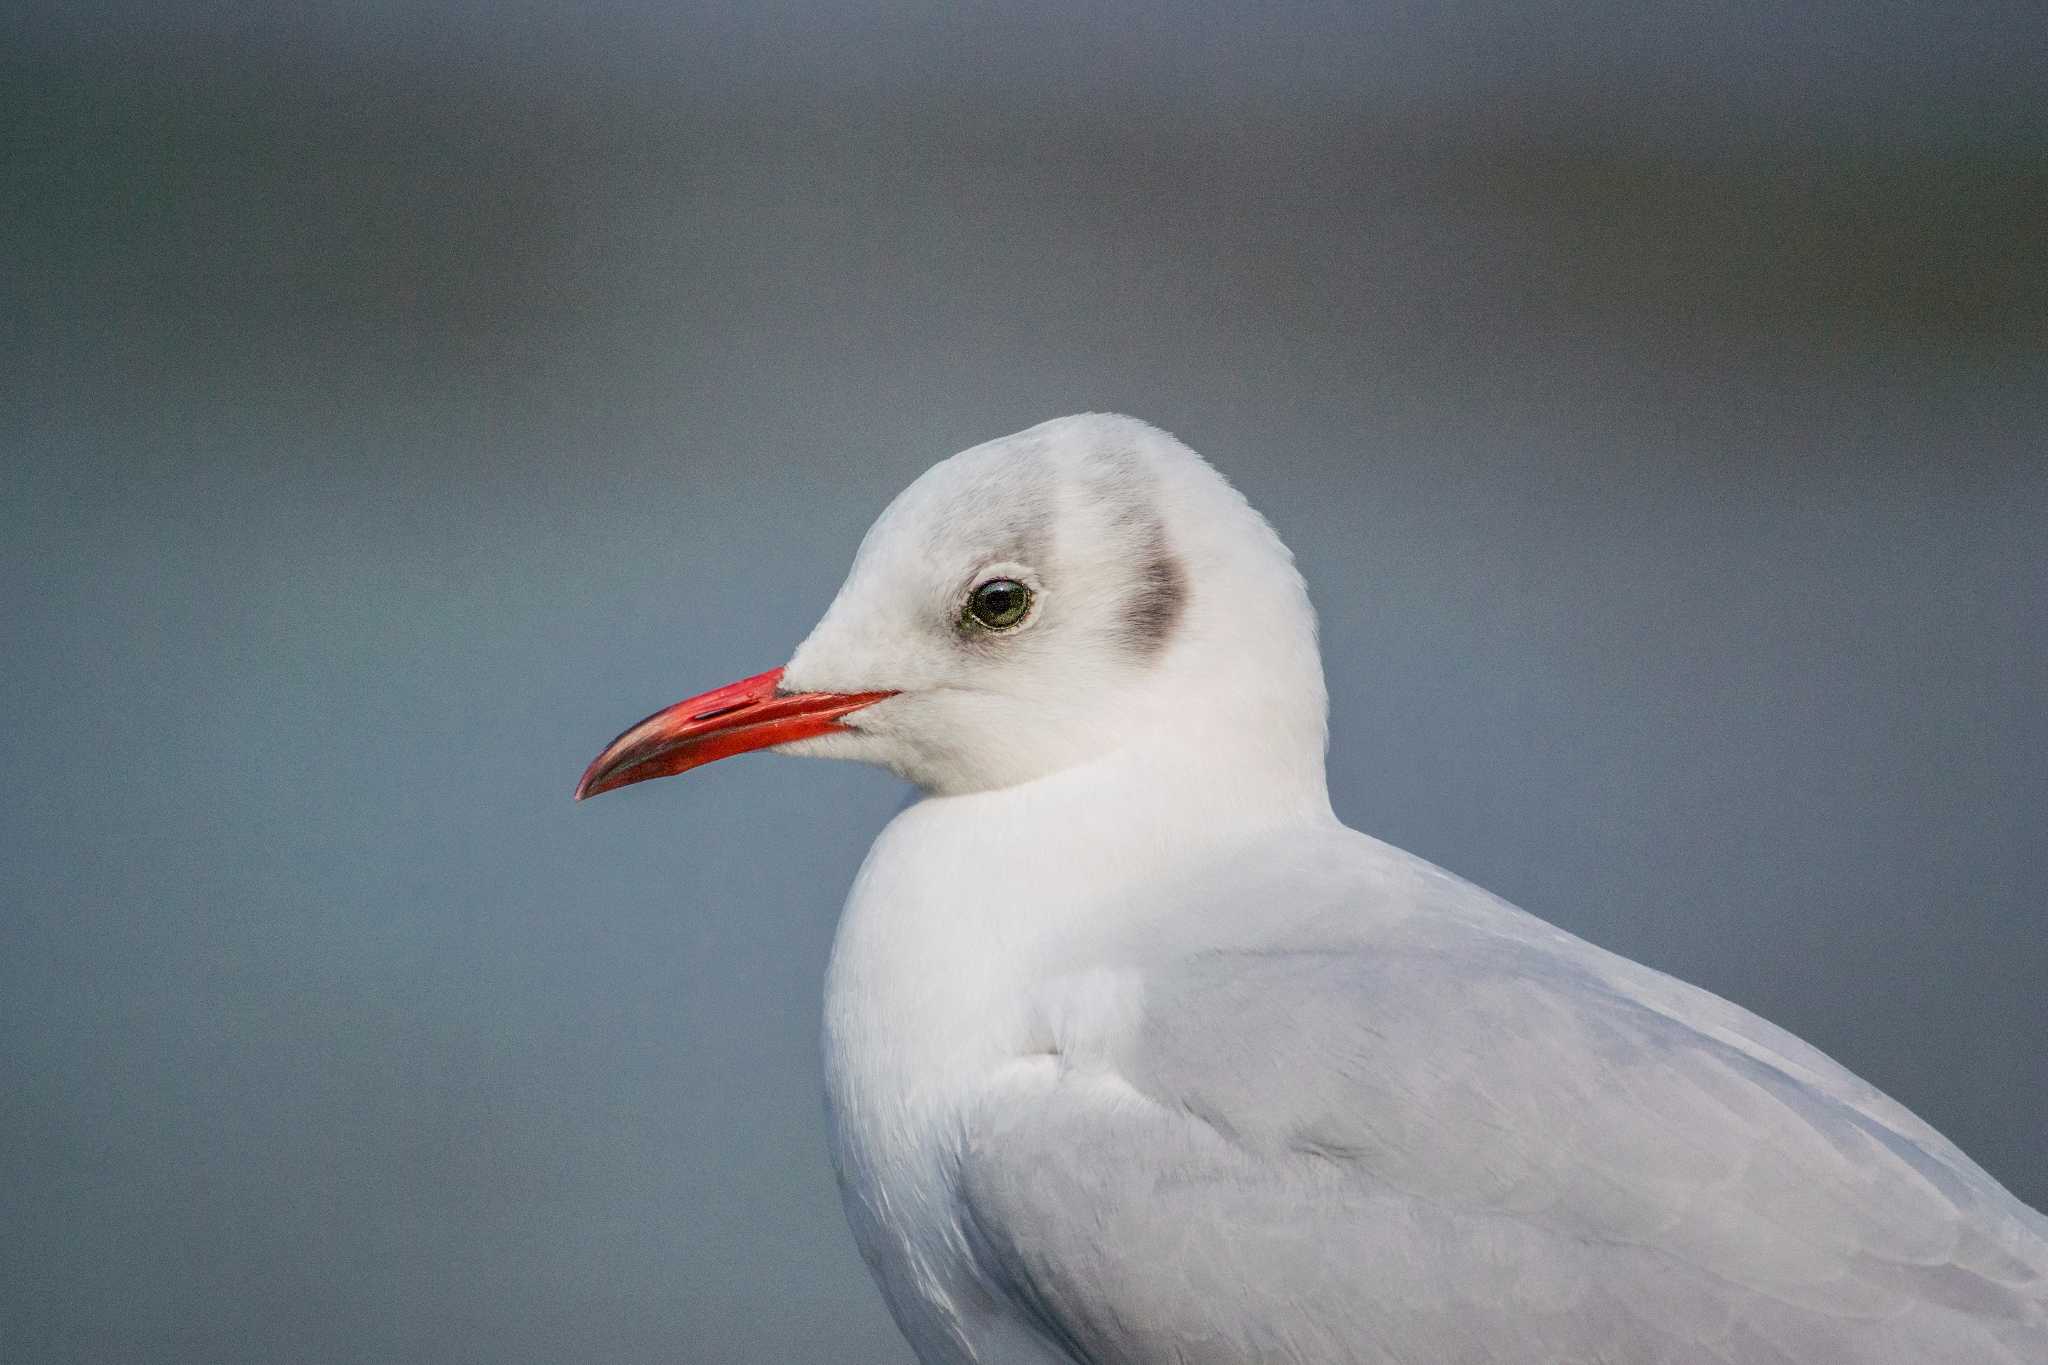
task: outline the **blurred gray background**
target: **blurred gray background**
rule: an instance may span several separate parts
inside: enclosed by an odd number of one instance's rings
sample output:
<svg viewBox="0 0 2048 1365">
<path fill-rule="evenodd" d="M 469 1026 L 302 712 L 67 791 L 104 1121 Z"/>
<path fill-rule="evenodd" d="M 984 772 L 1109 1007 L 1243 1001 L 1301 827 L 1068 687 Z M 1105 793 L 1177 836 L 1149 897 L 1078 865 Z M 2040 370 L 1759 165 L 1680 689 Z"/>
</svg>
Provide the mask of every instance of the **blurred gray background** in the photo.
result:
<svg viewBox="0 0 2048 1365">
<path fill-rule="evenodd" d="M 2048 1205 L 2048 937 L 2043 925 L 2048 556 L 2048 24 L 2037 5 L 1319 5 L 1234 16 L 1222 7 L 424 3 L 127 6 L 17 5 L 0 28 L 0 589 L 0 759 L 0 1357 L 11 1362 L 905 1362 L 841 1222 L 823 1139 L 815 1040 L 821 971 L 844 885 L 904 791 L 884 774 L 767 756 L 572 807 L 569 788 L 599 745 L 655 705 L 782 661 L 829 599 L 867 522 L 927 462 L 1070 410 L 1125 409 L 1175 430 L 1237 480 L 1300 553 L 1326 628 L 1339 813 L 1601 943 L 1716 989 L 1813 1040 L 1939 1125 L 2033 1205 Z"/>
</svg>

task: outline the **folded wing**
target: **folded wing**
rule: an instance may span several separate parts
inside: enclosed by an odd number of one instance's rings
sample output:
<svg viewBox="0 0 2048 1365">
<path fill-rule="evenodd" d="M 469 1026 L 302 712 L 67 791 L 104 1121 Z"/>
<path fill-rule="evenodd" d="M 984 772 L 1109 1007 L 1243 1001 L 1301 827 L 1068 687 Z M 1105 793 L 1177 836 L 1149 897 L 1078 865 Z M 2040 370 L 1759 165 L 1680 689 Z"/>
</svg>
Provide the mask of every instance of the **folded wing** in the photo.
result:
<svg viewBox="0 0 2048 1365">
<path fill-rule="evenodd" d="M 1245 1361 L 1454 1363 L 1560 1361 L 1750 1365 L 2040 1365 L 2048 1360 L 2048 1224 L 1907 1112 L 1820 1054 L 1727 1002 L 1590 947 L 1424 865 L 1277 887 L 1298 907 L 1264 937 L 1135 959 L 1127 1022 L 1000 1076 L 968 1119 L 959 1166 L 964 1230 L 991 1284 L 1072 1359 L 1093 1365 Z"/>
</svg>

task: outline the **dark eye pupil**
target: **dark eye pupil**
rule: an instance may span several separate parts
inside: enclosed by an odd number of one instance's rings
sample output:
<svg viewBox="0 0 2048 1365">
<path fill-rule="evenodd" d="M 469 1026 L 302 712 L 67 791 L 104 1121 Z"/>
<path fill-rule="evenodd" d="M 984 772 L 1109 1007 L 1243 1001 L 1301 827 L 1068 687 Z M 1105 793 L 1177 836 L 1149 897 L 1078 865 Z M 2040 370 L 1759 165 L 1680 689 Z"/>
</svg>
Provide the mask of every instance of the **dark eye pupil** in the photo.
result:
<svg viewBox="0 0 2048 1365">
<path fill-rule="evenodd" d="M 1025 615 L 1030 599 L 1029 589 L 1014 580 L 999 579 L 983 583 L 975 589 L 970 604 L 971 615 L 986 627 L 1003 628 L 1016 624 Z"/>
</svg>

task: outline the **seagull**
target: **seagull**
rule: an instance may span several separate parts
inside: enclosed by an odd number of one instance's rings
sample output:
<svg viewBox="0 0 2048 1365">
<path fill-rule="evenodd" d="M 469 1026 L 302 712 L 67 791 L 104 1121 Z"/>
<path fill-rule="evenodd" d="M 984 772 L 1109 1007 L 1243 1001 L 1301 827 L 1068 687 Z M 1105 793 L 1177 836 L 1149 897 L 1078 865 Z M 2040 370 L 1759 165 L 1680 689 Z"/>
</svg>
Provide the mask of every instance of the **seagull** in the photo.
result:
<svg viewBox="0 0 2048 1365">
<path fill-rule="evenodd" d="M 1326 1365 L 2041 1365 L 2048 1360 L 2048 1222 L 1912 1113 L 1808 1044 L 1716 995 L 1591 945 L 1432 865 L 1338 822 L 1326 792 L 1327 701 L 1313 610 L 1291 555 L 1268 523 L 1203 459 L 1167 433 L 1129 417 L 1090 414 L 1051 421 L 937 463 L 882 512 L 829 610 L 784 666 L 668 707 L 623 733 L 583 774 L 580 798 L 756 749 L 877 763 L 922 790 L 877 838 L 849 893 L 828 968 L 823 1042 L 832 1146 L 848 1220 L 896 1322 L 924 1365 Z"/>
</svg>

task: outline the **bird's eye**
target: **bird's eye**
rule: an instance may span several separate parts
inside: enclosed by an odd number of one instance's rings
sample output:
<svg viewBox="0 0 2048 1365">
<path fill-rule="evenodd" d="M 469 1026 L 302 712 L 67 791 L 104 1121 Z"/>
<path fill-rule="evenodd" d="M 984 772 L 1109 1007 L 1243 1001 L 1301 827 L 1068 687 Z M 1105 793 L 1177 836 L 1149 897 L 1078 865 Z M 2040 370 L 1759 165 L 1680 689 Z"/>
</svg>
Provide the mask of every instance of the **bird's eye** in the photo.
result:
<svg viewBox="0 0 2048 1365">
<path fill-rule="evenodd" d="M 997 578 L 981 583 L 971 593 L 966 608 L 967 616 L 983 627 L 993 630 L 1004 630 L 1015 626 L 1024 619 L 1030 608 L 1032 597 L 1030 589 L 1020 582 L 1005 578 Z"/>
</svg>

